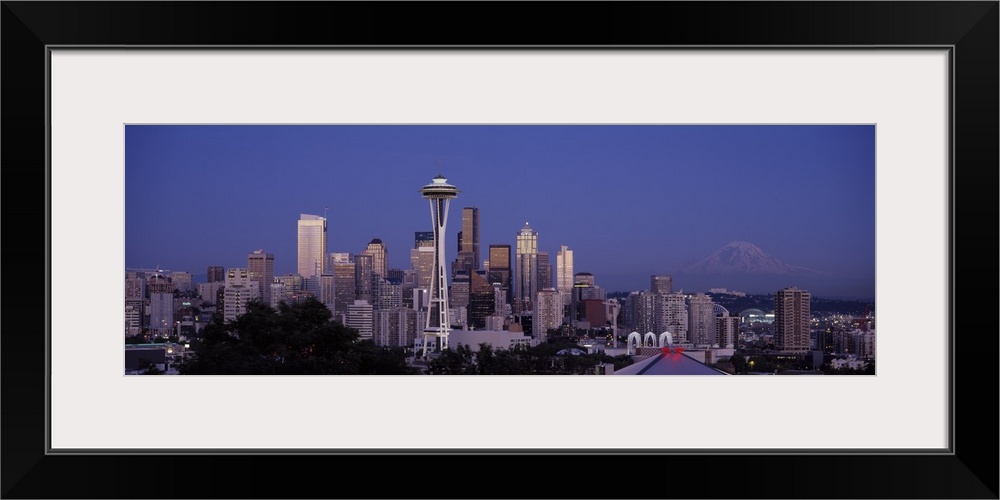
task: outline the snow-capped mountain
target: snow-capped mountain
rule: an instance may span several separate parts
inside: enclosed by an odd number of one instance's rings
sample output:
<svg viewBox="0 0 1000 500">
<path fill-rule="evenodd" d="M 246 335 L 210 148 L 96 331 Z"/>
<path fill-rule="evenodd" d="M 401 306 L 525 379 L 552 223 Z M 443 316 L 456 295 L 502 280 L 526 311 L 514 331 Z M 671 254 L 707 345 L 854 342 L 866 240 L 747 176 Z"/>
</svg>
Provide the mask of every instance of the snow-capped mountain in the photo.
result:
<svg viewBox="0 0 1000 500">
<path fill-rule="evenodd" d="M 736 241 L 729 243 L 708 257 L 692 264 L 682 267 L 678 271 L 684 273 L 699 274 L 747 274 L 770 275 L 817 274 L 821 272 L 787 264 L 767 253 L 752 243 L 743 241 Z"/>
</svg>

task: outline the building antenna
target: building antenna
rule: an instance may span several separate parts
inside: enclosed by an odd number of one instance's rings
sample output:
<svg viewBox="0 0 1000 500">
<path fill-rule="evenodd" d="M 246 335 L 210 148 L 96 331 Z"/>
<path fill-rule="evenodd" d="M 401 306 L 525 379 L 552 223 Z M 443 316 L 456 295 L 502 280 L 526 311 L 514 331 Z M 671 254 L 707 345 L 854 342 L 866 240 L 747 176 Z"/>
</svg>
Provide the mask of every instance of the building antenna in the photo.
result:
<svg viewBox="0 0 1000 500">
<path fill-rule="evenodd" d="M 326 206 L 325 205 L 324 212 L 324 219 L 328 218 L 327 217 L 328 209 L 330 207 Z"/>
</svg>

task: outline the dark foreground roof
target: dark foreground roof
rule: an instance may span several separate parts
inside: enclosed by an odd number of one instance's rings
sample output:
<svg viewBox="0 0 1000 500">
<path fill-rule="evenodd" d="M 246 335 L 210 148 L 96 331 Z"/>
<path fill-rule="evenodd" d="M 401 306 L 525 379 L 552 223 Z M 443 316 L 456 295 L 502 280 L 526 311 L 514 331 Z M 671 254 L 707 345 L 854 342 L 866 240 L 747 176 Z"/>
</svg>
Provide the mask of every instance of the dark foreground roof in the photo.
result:
<svg viewBox="0 0 1000 500">
<path fill-rule="evenodd" d="M 659 353 L 647 359 L 642 360 L 614 372 L 614 375 L 727 375 L 720 371 L 683 354 L 674 352 L 670 354 Z"/>
<path fill-rule="evenodd" d="M 125 350 L 125 367 L 129 370 L 137 370 L 141 368 L 144 362 L 154 364 L 161 363 L 165 363 L 166 359 L 166 347 L 160 348 L 131 348 Z"/>
</svg>

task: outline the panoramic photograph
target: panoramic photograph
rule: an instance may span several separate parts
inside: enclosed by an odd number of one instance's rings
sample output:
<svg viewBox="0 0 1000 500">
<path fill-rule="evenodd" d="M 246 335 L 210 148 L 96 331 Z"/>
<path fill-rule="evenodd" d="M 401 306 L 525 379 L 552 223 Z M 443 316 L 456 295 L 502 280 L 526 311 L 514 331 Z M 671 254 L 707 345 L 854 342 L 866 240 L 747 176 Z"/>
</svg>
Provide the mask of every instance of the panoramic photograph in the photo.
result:
<svg viewBox="0 0 1000 500">
<path fill-rule="evenodd" d="M 124 375 L 876 375 L 876 131 L 874 125 L 125 125 Z"/>
</svg>

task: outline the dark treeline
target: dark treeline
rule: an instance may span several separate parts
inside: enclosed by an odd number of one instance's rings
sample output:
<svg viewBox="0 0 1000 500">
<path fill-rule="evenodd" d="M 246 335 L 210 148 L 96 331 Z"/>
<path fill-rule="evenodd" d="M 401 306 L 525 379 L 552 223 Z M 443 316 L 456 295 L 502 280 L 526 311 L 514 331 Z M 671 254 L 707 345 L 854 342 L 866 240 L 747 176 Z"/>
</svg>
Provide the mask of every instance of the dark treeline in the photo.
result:
<svg viewBox="0 0 1000 500">
<path fill-rule="evenodd" d="M 255 300 L 247 305 L 246 313 L 227 323 L 217 313 L 191 345 L 192 355 L 178 366 L 179 373 L 189 375 L 392 375 L 419 374 L 420 370 L 408 365 L 406 349 L 398 347 L 378 347 L 370 340 L 360 340 L 357 331 L 331 319 L 332 315 L 326 306 L 313 297 L 301 302 L 292 304 L 282 303 L 275 309 Z M 465 346 L 445 350 L 428 361 L 426 373 L 433 374 L 529 375 L 536 374 L 593 374 L 598 363 L 613 363 L 617 370 L 632 363 L 630 356 L 608 356 L 601 353 L 587 354 L 576 344 L 566 341 L 511 349 L 496 349 L 483 343 L 475 353 Z"/>
<path fill-rule="evenodd" d="M 463 344 L 454 349 L 445 349 L 439 356 L 429 363 L 427 372 L 431 374 L 464 375 L 578 375 L 596 374 L 595 368 L 598 363 L 612 363 L 616 371 L 633 363 L 629 355 L 610 356 L 600 353 L 588 354 L 580 349 L 578 345 L 567 343 L 548 343 L 530 347 L 517 347 L 510 349 L 496 349 L 487 344 L 480 344 L 478 351 L 474 352 Z"/>
<path fill-rule="evenodd" d="M 369 340 L 359 340 L 358 332 L 330 319 L 332 315 L 327 307 L 313 297 L 303 302 L 292 304 L 281 303 L 276 309 L 257 301 L 249 303 L 245 314 L 228 323 L 224 323 L 220 314 L 216 314 L 211 323 L 202 330 L 200 339 L 192 342 L 193 355 L 179 366 L 180 374 L 299 375 L 365 375 L 376 374 L 389 375 L 418 373 L 406 365 L 404 349 L 379 347 Z"/>
</svg>

